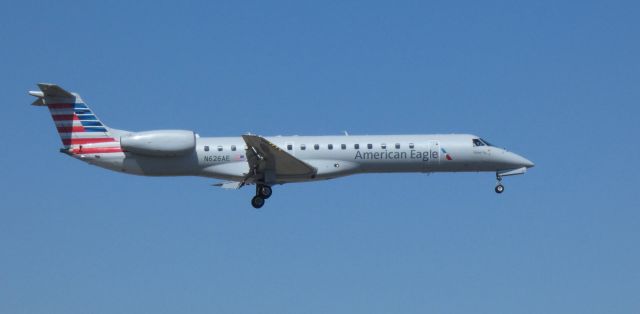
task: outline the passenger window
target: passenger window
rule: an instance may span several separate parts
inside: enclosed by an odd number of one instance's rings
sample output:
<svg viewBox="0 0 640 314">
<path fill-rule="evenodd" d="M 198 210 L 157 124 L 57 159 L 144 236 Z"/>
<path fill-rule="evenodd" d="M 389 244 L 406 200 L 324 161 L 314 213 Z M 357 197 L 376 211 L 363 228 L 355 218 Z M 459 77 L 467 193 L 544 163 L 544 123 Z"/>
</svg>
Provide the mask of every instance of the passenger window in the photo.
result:
<svg viewBox="0 0 640 314">
<path fill-rule="evenodd" d="M 414 149 L 414 144 L 413 143 L 409 143 L 409 147 L 410 149 Z"/>
<path fill-rule="evenodd" d="M 292 144 L 288 144 L 287 146 L 287 150 L 292 150 Z"/>
<path fill-rule="evenodd" d="M 209 151 L 209 146 L 204 146 L 204 151 L 208 151 L 207 152 Z"/>
<path fill-rule="evenodd" d="M 235 145 L 231 145 L 231 151 L 236 151 L 236 146 Z"/>
<path fill-rule="evenodd" d="M 354 149 L 359 149 L 359 144 L 354 144 Z"/>
<path fill-rule="evenodd" d="M 223 146 L 218 146 L 217 149 L 219 151 L 223 151 Z"/>
<path fill-rule="evenodd" d="M 476 147 L 485 146 L 485 145 L 481 140 L 476 138 L 477 139 L 473 139 L 473 146 Z"/>
<path fill-rule="evenodd" d="M 301 144 L 300 147 L 301 150 L 306 150 L 306 145 L 305 144 Z"/>
<path fill-rule="evenodd" d="M 401 147 L 402 146 L 398 143 L 396 143 L 395 146 L 396 149 L 400 149 Z"/>
<path fill-rule="evenodd" d="M 384 149 L 388 148 L 387 147 L 387 145 L 383 143 L 382 145 L 381 143 L 381 148 Z"/>
<path fill-rule="evenodd" d="M 333 150 L 333 145 L 332 144 L 328 144 L 328 148 L 329 150 Z"/>
<path fill-rule="evenodd" d="M 319 144 L 315 144 L 314 147 L 315 150 L 319 150 Z"/>
<path fill-rule="evenodd" d="M 367 148 L 370 149 L 374 148 L 373 147 L 373 145 L 371 144 L 367 144 Z"/>
<path fill-rule="evenodd" d="M 346 144 L 341 144 L 341 149 L 344 150 L 348 147 L 347 146 Z"/>
</svg>

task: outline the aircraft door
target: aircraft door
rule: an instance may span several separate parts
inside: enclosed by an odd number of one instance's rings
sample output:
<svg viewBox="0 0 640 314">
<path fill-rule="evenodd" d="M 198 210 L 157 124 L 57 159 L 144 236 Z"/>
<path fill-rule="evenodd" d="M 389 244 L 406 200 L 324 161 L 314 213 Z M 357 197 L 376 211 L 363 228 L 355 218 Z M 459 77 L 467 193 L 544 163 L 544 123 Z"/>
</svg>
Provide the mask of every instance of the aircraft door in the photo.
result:
<svg viewBox="0 0 640 314">
<path fill-rule="evenodd" d="M 433 171 L 435 167 L 439 164 L 440 153 L 439 151 L 439 142 L 435 141 L 427 141 L 416 145 L 416 152 L 412 154 L 412 158 L 416 158 L 420 160 L 422 172 L 428 172 Z"/>
<path fill-rule="evenodd" d="M 433 166 L 436 167 L 440 164 L 440 159 L 443 157 L 442 152 L 439 141 L 433 141 L 431 145 L 431 158 L 430 160 Z"/>
<path fill-rule="evenodd" d="M 426 158 L 423 158 L 423 171 L 427 172 L 434 171 L 440 163 L 441 152 L 440 151 L 440 145 L 439 141 L 428 141 L 425 146 L 425 151 L 424 153 Z"/>
</svg>

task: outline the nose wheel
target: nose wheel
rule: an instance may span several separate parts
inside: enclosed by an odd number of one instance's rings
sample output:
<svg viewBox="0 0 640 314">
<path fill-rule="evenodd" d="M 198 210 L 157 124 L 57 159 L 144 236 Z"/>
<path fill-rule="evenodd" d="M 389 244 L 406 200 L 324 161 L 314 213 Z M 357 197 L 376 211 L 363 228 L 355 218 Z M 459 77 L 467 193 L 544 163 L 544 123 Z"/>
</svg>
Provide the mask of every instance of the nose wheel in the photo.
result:
<svg viewBox="0 0 640 314">
<path fill-rule="evenodd" d="M 498 175 L 496 175 L 497 183 L 496 182 L 495 192 L 499 194 L 503 193 L 505 188 L 504 187 L 501 182 L 502 181 L 502 177 Z"/>
<path fill-rule="evenodd" d="M 272 189 L 270 186 L 266 185 L 265 185 L 260 184 L 256 185 L 256 195 L 252 198 L 251 203 L 253 207 L 257 209 L 263 207 L 266 199 L 268 199 L 272 194 Z"/>
</svg>

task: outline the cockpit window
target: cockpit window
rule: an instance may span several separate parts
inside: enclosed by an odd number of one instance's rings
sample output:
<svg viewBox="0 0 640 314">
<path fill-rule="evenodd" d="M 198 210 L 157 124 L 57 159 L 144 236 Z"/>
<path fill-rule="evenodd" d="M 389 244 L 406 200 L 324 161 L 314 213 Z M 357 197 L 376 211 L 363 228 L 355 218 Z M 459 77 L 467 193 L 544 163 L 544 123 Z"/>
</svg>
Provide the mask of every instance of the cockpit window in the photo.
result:
<svg viewBox="0 0 640 314">
<path fill-rule="evenodd" d="M 485 140 L 480 138 L 476 138 L 474 139 L 473 140 L 473 145 L 474 147 L 485 146 L 494 146 Z"/>
<path fill-rule="evenodd" d="M 479 139 L 487 146 L 495 146 L 493 145 L 487 141 L 483 139 Z"/>
</svg>

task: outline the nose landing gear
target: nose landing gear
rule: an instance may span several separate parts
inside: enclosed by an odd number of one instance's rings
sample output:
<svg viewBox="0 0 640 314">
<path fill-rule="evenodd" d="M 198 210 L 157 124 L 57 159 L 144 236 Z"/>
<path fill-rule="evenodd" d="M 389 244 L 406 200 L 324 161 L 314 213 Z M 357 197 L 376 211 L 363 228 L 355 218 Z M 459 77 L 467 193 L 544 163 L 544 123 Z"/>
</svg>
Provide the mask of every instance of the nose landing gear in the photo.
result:
<svg viewBox="0 0 640 314">
<path fill-rule="evenodd" d="M 501 182 L 503 177 L 497 174 L 496 177 L 497 181 L 495 189 L 495 192 L 499 194 L 503 193 L 505 188 L 504 187 Z"/>
<path fill-rule="evenodd" d="M 265 200 L 269 198 L 272 194 L 272 189 L 270 186 L 261 184 L 257 184 L 256 187 L 256 195 L 252 198 L 251 203 L 253 207 L 257 209 L 262 207 L 263 205 L 264 207 Z"/>
<path fill-rule="evenodd" d="M 527 168 L 528 167 L 520 167 L 522 168 L 512 169 L 508 169 L 502 170 L 498 169 L 496 172 L 496 177 L 497 181 L 495 189 L 495 192 L 499 194 L 504 192 L 505 187 L 501 184 L 502 178 L 506 176 L 521 175 L 525 173 Z"/>
</svg>

